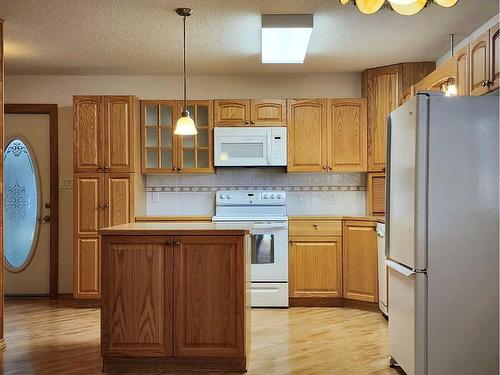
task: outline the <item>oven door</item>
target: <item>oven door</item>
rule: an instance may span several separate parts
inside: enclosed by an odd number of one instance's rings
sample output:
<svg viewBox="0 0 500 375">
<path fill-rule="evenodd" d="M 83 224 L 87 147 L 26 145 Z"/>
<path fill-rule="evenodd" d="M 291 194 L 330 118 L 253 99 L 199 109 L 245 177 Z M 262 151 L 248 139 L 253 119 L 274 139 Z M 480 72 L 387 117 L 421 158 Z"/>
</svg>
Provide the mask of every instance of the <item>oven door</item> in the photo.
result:
<svg viewBox="0 0 500 375">
<path fill-rule="evenodd" d="M 288 282 L 288 227 L 287 223 L 271 224 L 265 224 L 254 224 L 253 229 L 252 252 L 251 256 L 252 266 L 252 281 L 255 282 Z"/>
<path fill-rule="evenodd" d="M 214 166 L 268 166 L 269 142 L 269 138 L 266 129 L 228 128 L 215 128 L 214 139 Z"/>
</svg>

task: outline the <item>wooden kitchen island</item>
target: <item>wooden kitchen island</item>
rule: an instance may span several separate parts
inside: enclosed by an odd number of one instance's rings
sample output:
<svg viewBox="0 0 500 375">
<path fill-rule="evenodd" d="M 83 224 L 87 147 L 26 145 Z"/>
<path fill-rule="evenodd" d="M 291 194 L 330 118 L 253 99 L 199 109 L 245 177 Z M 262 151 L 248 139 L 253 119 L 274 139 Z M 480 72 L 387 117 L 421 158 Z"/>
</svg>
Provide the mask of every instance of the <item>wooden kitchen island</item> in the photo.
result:
<svg viewBox="0 0 500 375">
<path fill-rule="evenodd" d="M 249 297 L 250 275 L 250 228 L 232 229 L 222 224 L 202 223 L 131 223 L 107 228 L 101 230 L 101 272 L 102 294 L 101 327 L 101 354 L 103 358 L 103 371 L 119 372 L 203 370 L 210 371 L 246 371 L 250 342 L 250 302 Z"/>
</svg>

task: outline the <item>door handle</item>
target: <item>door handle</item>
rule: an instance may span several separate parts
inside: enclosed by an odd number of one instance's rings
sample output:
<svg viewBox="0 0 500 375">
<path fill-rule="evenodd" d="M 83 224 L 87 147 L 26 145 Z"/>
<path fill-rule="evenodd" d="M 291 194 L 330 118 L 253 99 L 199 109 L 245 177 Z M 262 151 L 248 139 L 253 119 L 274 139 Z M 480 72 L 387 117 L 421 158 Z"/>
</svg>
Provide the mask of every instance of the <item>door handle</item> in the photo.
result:
<svg viewBox="0 0 500 375">
<path fill-rule="evenodd" d="M 416 273 L 414 270 L 401 265 L 398 263 L 387 259 L 386 261 L 386 265 L 390 268 L 403 275 L 407 277 L 408 277 Z"/>
</svg>

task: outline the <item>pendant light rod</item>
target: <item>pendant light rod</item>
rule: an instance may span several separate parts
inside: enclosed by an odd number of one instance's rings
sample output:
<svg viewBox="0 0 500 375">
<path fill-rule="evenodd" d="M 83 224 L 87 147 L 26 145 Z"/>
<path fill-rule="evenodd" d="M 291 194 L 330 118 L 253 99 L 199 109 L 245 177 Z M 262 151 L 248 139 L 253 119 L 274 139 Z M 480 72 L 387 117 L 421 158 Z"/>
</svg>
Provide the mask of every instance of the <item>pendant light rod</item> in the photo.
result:
<svg viewBox="0 0 500 375">
<path fill-rule="evenodd" d="M 183 17 L 183 87 L 184 85 L 183 92 L 184 96 L 183 101 L 183 113 L 187 111 L 187 73 L 186 50 L 186 18 L 192 15 L 193 12 L 191 8 L 176 8 L 176 12 L 178 15 Z"/>
<path fill-rule="evenodd" d="M 450 35 L 450 48 L 451 56 L 453 59 L 454 53 L 454 35 L 453 33 L 448 35 Z"/>
</svg>

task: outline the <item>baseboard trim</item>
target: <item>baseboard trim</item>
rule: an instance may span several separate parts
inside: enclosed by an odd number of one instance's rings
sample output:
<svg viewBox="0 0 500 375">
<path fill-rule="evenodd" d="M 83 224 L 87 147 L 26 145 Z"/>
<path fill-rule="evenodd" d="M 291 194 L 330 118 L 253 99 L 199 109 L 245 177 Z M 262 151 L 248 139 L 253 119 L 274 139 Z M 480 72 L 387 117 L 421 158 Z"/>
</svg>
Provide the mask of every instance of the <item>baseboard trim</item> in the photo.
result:
<svg viewBox="0 0 500 375">
<path fill-rule="evenodd" d="M 224 358 L 217 357 L 191 358 L 189 357 L 181 358 L 116 358 L 108 357 L 103 359 L 103 372 L 125 373 L 134 372 L 146 373 L 171 372 L 175 373 L 188 371 L 231 372 L 237 372 L 241 373 L 246 372 L 246 357 Z"/>
<path fill-rule="evenodd" d="M 73 303 L 76 308 L 100 308 L 101 306 L 101 299 L 91 299 L 73 298 Z"/>
<path fill-rule="evenodd" d="M 4 295 L 4 300 L 43 300 L 50 299 L 50 295 L 48 294 L 8 294 Z"/>
<path fill-rule="evenodd" d="M 369 302 L 359 301 L 341 298 L 323 297 L 289 297 L 289 306 L 292 307 L 343 307 L 352 308 L 369 311 L 375 312 L 379 311 L 378 303 L 373 302 Z"/>
</svg>

